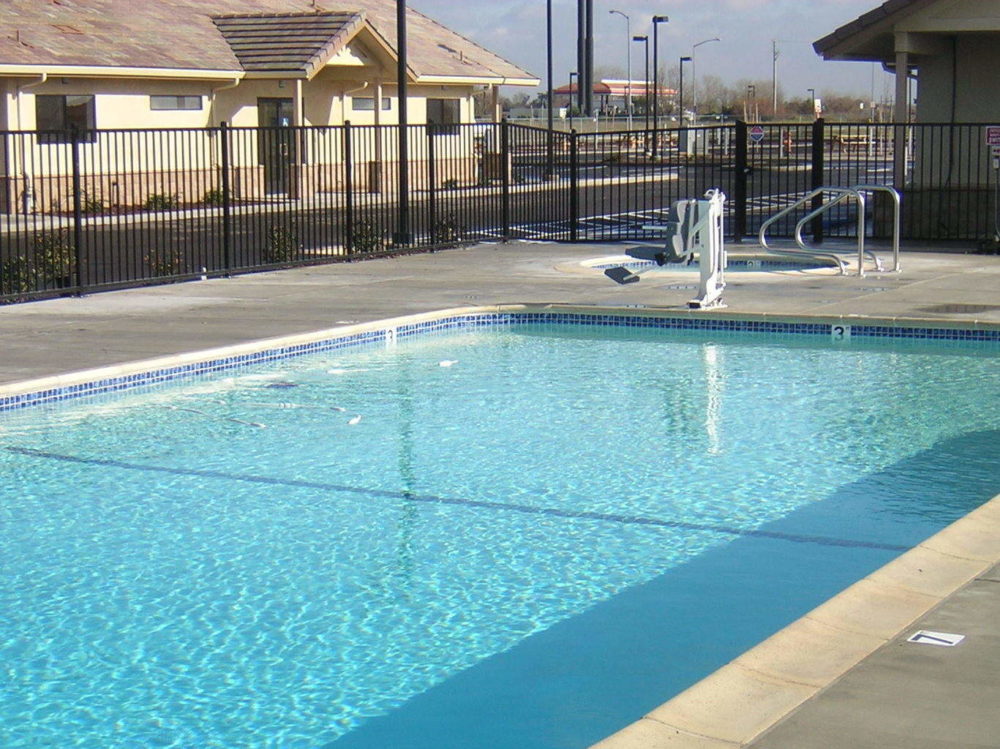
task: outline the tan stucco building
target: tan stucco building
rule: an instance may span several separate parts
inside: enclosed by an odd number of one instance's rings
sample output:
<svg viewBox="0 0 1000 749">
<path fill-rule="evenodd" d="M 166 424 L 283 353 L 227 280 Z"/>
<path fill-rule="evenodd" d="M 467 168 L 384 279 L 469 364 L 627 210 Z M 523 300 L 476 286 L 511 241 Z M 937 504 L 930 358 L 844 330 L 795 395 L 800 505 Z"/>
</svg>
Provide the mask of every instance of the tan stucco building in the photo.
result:
<svg viewBox="0 0 1000 749">
<path fill-rule="evenodd" d="M 232 149 L 233 193 L 246 198 L 268 194 L 302 195 L 344 188 L 344 176 L 323 166 L 342 162 L 345 148 L 339 133 L 314 129 L 293 137 L 277 130 L 288 126 L 397 125 L 399 118 L 396 0 L 131 0 L 3 0 L 0 33 L 0 210 L 65 210 L 70 159 L 65 146 L 71 128 L 85 132 L 82 159 L 91 175 L 84 187 L 89 196 L 105 204 L 141 205 L 152 195 L 178 195 L 181 201 L 192 201 L 217 188 L 220 156 L 215 134 L 195 131 L 228 123 L 241 143 Z M 499 118 L 499 86 L 537 86 L 538 80 L 522 69 L 410 8 L 407 13 L 407 119 L 410 124 L 434 124 L 442 138 L 458 133 L 453 126 L 475 122 L 474 94 L 486 88 L 491 94 L 493 117 Z M 355 158 L 363 162 L 350 181 L 363 189 L 391 179 L 395 158 L 395 140 L 372 127 L 359 128 Z M 190 136 L 166 136 L 160 144 L 123 134 L 119 144 L 105 131 L 164 128 L 191 131 Z M 470 145 L 453 156 L 457 180 L 471 169 Z M 411 159 L 421 159 L 415 132 Z"/>
</svg>

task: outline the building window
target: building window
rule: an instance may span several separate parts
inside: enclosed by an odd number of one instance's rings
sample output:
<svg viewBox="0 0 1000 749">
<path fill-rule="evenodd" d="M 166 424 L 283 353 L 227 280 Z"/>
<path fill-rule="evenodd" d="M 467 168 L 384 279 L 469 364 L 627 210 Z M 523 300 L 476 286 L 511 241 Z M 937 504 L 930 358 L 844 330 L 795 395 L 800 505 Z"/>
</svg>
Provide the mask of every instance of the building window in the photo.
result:
<svg viewBox="0 0 1000 749">
<path fill-rule="evenodd" d="M 39 135 L 39 143 L 71 143 L 70 131 L 75 129 L 81 132 L 80 141 L 85 142 L 96 142 L 96 124 L 94 95 L 36 95 L 36 130 L 45 131 Z"/>
<path fill-rule="evenodd" d="M 201 110 L 203 107 L 203 101 L 202 96 L 188 95 L 150 95 L 150 109 L 155 111 L 174 110 Z"/>
<path fill-rule="evenodd" d="M 427 123 L 430 127 L 431 132 L 436 135 L 452 135 L 457 134 L 459 129 L 457 126 L 460 122 L 460 99 L 437 99 L 427 98 Z"/>
<path fill-rule="evenodd" d="M 375 97 L 352 97 L 352 111 L 374 111 L 375 105 Z M 383 97 L 382 102 L 382 110 L 387 111 L 391 109 L 391 101 L 389 97 Z"/>
</svg>

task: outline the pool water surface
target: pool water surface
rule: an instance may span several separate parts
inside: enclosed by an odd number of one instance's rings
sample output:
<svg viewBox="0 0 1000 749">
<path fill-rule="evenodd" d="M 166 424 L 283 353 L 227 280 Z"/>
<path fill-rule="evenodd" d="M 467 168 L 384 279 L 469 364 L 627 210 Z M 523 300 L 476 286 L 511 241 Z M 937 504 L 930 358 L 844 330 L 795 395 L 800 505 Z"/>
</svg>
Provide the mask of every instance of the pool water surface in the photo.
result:
<svg viewBox="0 0 1000 749">
<path fill-rule="evenodd" d="M 919 342 L 878 344 L 767 336 L 525 325 L 427 336 L 371 347 L 332 352 L 126 393 L 0 414 L 0 665 L 0 745 L 135 747 L 584 747 L 621 727 L 997 493 L 1000 395 L 994 350 Z"/>
</svg>

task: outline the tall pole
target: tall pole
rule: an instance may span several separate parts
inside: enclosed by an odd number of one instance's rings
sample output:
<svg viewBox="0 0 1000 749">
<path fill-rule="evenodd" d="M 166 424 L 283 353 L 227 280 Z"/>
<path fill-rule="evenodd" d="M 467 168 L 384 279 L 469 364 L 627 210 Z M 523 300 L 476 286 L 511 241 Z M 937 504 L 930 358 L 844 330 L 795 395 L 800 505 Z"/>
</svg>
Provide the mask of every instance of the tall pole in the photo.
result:
<svg viewBox="0 0 1000 749">
<path fill-rule="evenodd" d="M 580 113 L 584 112 L 585 106 L 585 101 L 583 93 L 583 84 L 586 78 L 586 57 L 585 50 L 586 28 L 586 0 L 577 0 L 577 25 L 578 29 L 577 38 L 577 61 L 576 70 L 578 75 L 577 102 L 577 108 Z"/>
<path fill-rule="evenodd" d="M 684 70 L 683 66 L 685 62 L 692 62 L 692 57 L 688 56 L 683 56 L 679 58 L 679 95 L 678 99 L 679 117 L 679 125 L 684 126 Z"/>
<path fill-rule="evenodd" d="M 408 98 L 407 83 L 406 13 L 406 0 L 396 0 L 397 14 L 397 84 L 399 111 L 398 146 L 398 222 L 396 236 L 396 244 L 409 244 L 409 189 L 407 124 L 407 102 Z M 376 107 L 381 106 L 380 102 L 376 102 Z"/>
<path fill-rule="evenodd" d="M 643 42 L 645 50 L 645 73 L 643 86 L 645 97 L 644 126 L 648 140 L 650 121 L 650 96 L 649 73 L 649 53 L 648 36 L 642 35 L 633 36 L 633 42 Z"/>
<path fill-rule="evenodd" d="M 547 0 L 546 9 L 547 64 L 547 129 L 546 152 L 546 178 L 551 179 L 554 173 L 554 122 L 553 105 L 554 101 L 553 92 L 553 35 L 552 0 Z"/>
<path fill-rule="evenodd" d="M 807 91 L 809 95 L 809 114 L 815 119 L 816 115 L 815 96 L 815 88 L 808 88 Z"/>
<path fill-rule="evenodd" d="M 593 95 L 594 83 L 594 35 L 593 0 L 586 0 L 586 26 L 585 49 L 586 83 L 584 94 L 586 115 L 591 118 L 594 113 Z"/>
<path fill-rule="evenodd" d="M 777 62 L 779 55 L 777 45 L 777 41 L 773 39 L 772 44 L 772 112 L 774 117 L 777 118 L 777 104 L 778 100 L 777 81 Z"/>
<path fill-rule="evenodd" d="M 713 42 L 718 42 L 721 40 L 717 37 L 698 42 L 692 46 L 691 63 L 691 76 L 692 102 L 692 110 L 697 116 L 697 95 L 696 72 L 696 48 L 702 45 Z"/>
<path fill-rule="evenodd" d="M 631 84 L 632 78 L 631 55 L 631 44 L 630 17 L 621 11 L 617 10 L 610 10 L 609 13 L 620 15 L 626 20 L 627 28 L 626 46 L 627 52 L 627 71 L 626 94 L 626 106 L 628 125 L 628 129 L 632 130 L 632 114 L 633 110 L 632 103 L 632 91 Z"/>
<path fill-rule="evenodd" d="M 669 21 L 668 16 L 653 16 L 652 20 L 653 30 L 653 90 L 654 88 L 653 100 L 654 104 L 653 109 L 653 156 L 656 156 L 658 136 L 658 120 L 659 98 L 658 65 L 658 27 L 660 23 L 665 23 Z"/>
</svg>

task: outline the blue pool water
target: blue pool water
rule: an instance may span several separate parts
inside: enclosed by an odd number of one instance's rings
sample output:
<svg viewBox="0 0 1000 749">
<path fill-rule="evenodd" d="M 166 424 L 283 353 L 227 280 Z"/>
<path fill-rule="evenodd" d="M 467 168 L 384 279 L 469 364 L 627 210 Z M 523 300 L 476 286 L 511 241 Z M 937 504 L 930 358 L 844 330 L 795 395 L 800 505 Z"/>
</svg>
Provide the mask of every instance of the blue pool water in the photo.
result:
<svg viewBox="0 0 1000 749">
<path fill-rule="evenodd" d="M 587 746 L 629 722 L 1000 491 L 1000 396 L 995 351 L 927 344 L 829 343 L 793 337 L 527 326 L 429 336 L 385 346 L 334 352 L 118 395 L 0 414 L 0 747 L 480 747 L 520 749 Z"/>
</svg>

